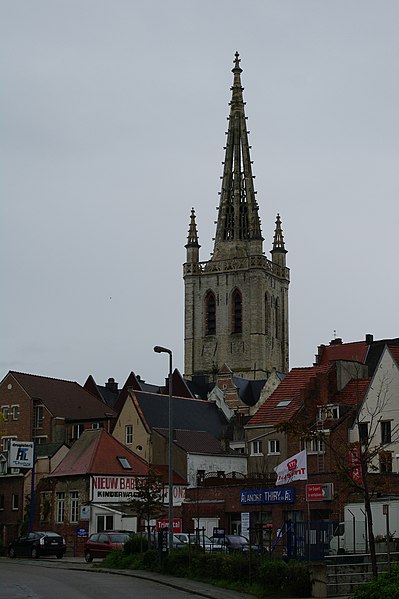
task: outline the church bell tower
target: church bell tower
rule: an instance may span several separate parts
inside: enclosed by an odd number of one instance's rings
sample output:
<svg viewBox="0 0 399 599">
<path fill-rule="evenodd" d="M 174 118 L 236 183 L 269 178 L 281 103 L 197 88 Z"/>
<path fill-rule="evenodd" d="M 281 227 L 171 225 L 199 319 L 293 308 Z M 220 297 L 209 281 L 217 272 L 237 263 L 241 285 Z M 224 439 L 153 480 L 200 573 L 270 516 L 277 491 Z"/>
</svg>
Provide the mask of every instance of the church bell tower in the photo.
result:
<svg viewBox="0 0 399 599">
<path fill-rule="evenodd" d="M 286 253 L 280 217 L 277 214 L 270 261 L 263 253 L 263 240 L 256 196 L 244 106 L 239 53 L 235 53 L 232 93 L 219 207 L 213 253 L 208 261 L 200 263 L 199 254 L 200 249 L 194 208 L 191 213 L 186 249 L 186 261 L 183 267 L 183 274 L 185 290 L 185 312 L 184 375 L 188 378 L 203 374 L 213 377 L 225 364 L 235 375 L 255 379 L 266 379 L 273 369 L 283 373 L 289 371 L 288 309 L 289 270 L 286 266 Z"/>
</svg>

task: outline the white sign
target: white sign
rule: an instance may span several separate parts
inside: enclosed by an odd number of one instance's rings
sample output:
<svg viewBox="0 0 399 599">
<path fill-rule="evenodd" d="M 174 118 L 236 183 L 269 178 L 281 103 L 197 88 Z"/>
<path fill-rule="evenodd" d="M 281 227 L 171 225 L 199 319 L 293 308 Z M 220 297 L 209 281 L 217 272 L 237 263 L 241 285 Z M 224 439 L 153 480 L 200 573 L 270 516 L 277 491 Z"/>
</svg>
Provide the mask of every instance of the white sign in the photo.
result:
<svg viewBox="0 0 399 599">
<path fill-rule="evenodd" d="M 34 443 L 30 442 L 16 441 L 12 440 L 10 443 L 9 454 L 9 468 L 33 468 L 34 462 Z"/>
<path fill-rule="evenodd" d="M 116 503 L 127 502 L 138 497 L 138 490 L 143 482 L 143 477 L 104 476 L 91 476 L 91 499 L 93 502 L 106 503 Z"/>
<path fill-rule="evenodd" d="M 248 512 L 241 512 L 241 535 L 242 535 L 249 538 L 250 520 L 250 513 Z"/>
<path fill-rule="evenodd" d="M 306 450 L 303 450 L 280 464 L 276 467 L 274 469 L 277 474 L 277 478 L 276 485 L 281 485 L 289 483 L 296 480 L 307 480 L 307 457 Z"/>
<path fill-rule="evenodd" d="M 186 487 L 180 486 L 175 486 L 174 484 L 173 489 L 173 506 L 181 506 L 185 497 L 185 493 Z M 167 505 L 169 504 L 169 489 L 168 485 L 165 485 L 164 488 L 163 503 Z"/>
<path fill-rule="evenodd" d="M 80 508 L 80 520 L 89 520 L 90 518 L 90 506 L 88 505 L 81 505 Z"/>
</svg>

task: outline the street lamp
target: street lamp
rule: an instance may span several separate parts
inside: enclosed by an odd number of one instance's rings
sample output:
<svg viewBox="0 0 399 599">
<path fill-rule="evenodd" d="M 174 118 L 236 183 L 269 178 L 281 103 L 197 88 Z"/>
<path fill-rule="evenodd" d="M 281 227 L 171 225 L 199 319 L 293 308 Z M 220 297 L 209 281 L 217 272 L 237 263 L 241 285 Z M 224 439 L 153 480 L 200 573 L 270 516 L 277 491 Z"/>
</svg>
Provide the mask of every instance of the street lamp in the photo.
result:
<svg viewBox="0 0 399 599">
<path fill-rule="evenodd" d="M 173 408 L 172 395 L 173 397 L 172 388 L 172 352 L 170 349 L 160 346 L 154 346 L 154 352 L 159 353 L 167 353 L 169 356 L 169 386 L 168 421 L 168 505 L 168 516 L 169 524 L 168 537 L 169 539 L 168 548 L 169 554 L 173 548 Z"/>
</svg>

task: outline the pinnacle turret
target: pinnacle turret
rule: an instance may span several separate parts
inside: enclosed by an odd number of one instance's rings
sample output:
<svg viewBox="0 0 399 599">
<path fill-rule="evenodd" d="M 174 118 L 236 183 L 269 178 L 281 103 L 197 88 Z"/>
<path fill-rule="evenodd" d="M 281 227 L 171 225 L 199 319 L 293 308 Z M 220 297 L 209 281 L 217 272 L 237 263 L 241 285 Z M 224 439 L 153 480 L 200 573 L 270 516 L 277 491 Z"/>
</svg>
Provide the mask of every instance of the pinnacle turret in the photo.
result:
<svg viewBox="0 0 399 599">
<path fill-rule="evenodd" d="M 187 251 L 187 262 L 199 262 L 199 249 L 200 247 L 197 230 L 195 210 L 192 207 L 191 212 L 190 221 L 187 240 L 185 247 Z"/>
<path fill-rule="evenodd" d="M 288 252 L 285 248 L 284 238 L 281 223 L 279 212 L 276 217 L 275 225 L 275 229 L 273 242 L 273 246 L 271 252 L 273 261 L 281 266 L 286 266 L 285 254 Z"/>
<path fill-rule="evenodd" d="M 230 104 L 229 124 L 227 134 L 223 175 L 214 250 L 214 259 L 223 258 L 228 252 L 231 258 L 231 242 L 234 242 L 237 255 L 261 254 L 263 241 L 254 187 L 246 122 L 243 97 L 243 88 L 241 84 L 241 72 L 239 53 L 236 51 L 234 63 L 233 74 L 232 98 Z"/>
</svg>

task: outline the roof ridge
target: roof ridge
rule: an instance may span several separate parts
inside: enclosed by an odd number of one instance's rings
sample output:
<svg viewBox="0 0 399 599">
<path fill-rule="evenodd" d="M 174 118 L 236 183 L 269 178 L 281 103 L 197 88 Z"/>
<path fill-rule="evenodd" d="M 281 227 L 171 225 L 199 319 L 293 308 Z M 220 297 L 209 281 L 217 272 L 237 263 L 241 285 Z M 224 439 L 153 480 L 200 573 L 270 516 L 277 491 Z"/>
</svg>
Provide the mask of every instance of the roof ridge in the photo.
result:
<svg viewBox="0 0 399 599">
<path fill-rule="evenodd" d="M 76 384 L 83 388 L 84 388 L 81 384 L 74 380 L 63 379 L 59 378 L 42 375 L 35 374 L 24 372 L 9 370 L 9 374 L 26 376 L 44 379 L 49 380 L 64 382 L 74 384 Z"/>
</svg>

